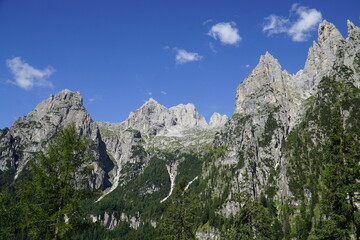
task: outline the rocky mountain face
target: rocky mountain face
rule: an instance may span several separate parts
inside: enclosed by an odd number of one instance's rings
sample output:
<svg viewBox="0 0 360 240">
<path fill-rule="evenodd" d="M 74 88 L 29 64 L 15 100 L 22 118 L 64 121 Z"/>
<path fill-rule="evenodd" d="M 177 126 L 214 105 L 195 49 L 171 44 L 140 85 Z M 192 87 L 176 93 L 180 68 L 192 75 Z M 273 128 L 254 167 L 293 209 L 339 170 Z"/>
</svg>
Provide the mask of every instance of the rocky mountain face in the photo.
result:
<svg viewBox="0 0 360 240">
<path fill-rule="evenodd" d="M 29 160 L 36 158 L 36 153 L 43 149 L 46 145 L 54 136 L 59 128 L 62 128 L 71 124 L 75 124 L 79 133 L 83 134 L 90 138 L 97 149 L 94 153 L 97 161 L 93 163 L 96 176 L 95 187 L 98 188 L 106 186 L 106 174 L 104 169 L 99 165 L 109 166 L 108 159 L 104 150 L 102 142 L 97 125 L 93 122 L 90 116 L 84 107 L 82 102 L 82 98 L 79 92 L 72 92 L 68 90 L 64 90 L 55 95 L 51 95 L 48 99 L 41 103 L 27 115 L 16 120 L 10 129 L 6 129 L 2 130 L 0 153 L 1 158 L 0 163 L 1 170 L 6 170 L 11 168 L 16 170 L 15 178 L 20 174 Z"/>
<path fill-rule="evenodd" d="M 114 124 L 102 122 L 97 122 L 102 136 L 109 152 L 116 163 L 116 167 L 111 171 L 113 186 L 105 192 L 107 193 L 112 192 L 120 184 L 124 184 L 129 174 L 136 176 L 148 162 L 151 155 L 145 156 L 141 155 L 133 156 L 134 149 L 142 149 L 150 153 L 156 154 L 156 149 L 168 149 L 171 151 L 179 150 L 183 151 L 195 145 L 202 145 L 212 142 L 216 129 L 221 128 L 225 123 L 228 117 L 216 113 L 212 116 L 209 126 L 203 116 L 201 116 L 193 104 L 180 105 L 169 108 L 167 108 L 151 98 L 137 110 L 130 113 L 128 118 L 123 122 Z M 133 165 L 132 171 L 124 171 L 124 167 L 129 165 Z M 176 170 L 172 167 L 173 170 L 168 174 L 176 176 Z M 174 163 L 167 166 L 176 166 L 179 163 Z"/>
<path fill-rule="evenodd" d="M 131 128 L 139 130 L 141 133 L 151 135 L 167 135 L 180 134 L 179 131 L 188 128 L 196 128 L 203 129 L 208 127 L 205 118 L 199 114 L 196 108 L 193 104 L 189 104 L 185 105 L 181 104 L 177 106 L 172 107 L 168 109 L 157 102 L 153 99 L 151 97 L 141 108 L 133 112 L 131 112 L 128 118 L 124 123 L 124 128 Z"/>
<path fill-rule="evenodd" d="M 228 119 L 229 118 L 225 115 L 222 115 L 218 113 L 215 112 L 211 117 L 210 119 L 209 126 L 212 128 L 216 128 L 220 129 L 224 126 Z"/>
<path fill-rule="evenodd" d="M 314 215 L 314 202 L 318 201 L 320 193 L 316 186 L 320 180 L 320 161 L 312 158 L 323 159 L 324 146 L 327 140 L 330 126 L 329 119 L 323 120 L 324 116 L 331 119 L 329 112 L 333 112 L 333 104 L 337 103 L 342 106 L 342 113 L 346 127 L 356 134 L 360 134 L 356 127 L 358 123 L 356 110 L 360 79 L 359 69 L 360 52 L 359 37 L 360 29 L 348 21 L 348 36 L 345 40 L 333 24 L 323 21 L 319 26 L 318 44 L 314 42 L 309 52 L 304 69 L 293 75 L 283 70 L 277 60 L 268 53 L 261 57 L 259 63 L 252 72 L 238 87 L 236 94 L 236 104 L 235 113 L 226 124 L 224 128 L 217 136 L 214 143 L 216 148 L 225 148 L 224 154 L 214 162 L 218 172 L 210 190 L 215 196 L 221 196 L 225 191 L 226 198 L 220 211 L 226 215 L 232 214 L 238 211 L 239 205 L 234 207 L 233 195 L 238 192 L 250 192 L 253 199 L 271 199 L 277 207 L 279 215 L 285 214 L 280 210 L 283 206 L 280 202 L 292 206 L 300 212 L 295 206 L 307 205 L 307 213 L 312 212 L 307 217 Z M 352 95 L 352 100 L 344 100 L 342 96 Z M 234 173 L 224 180 L 224 175 L 230 171 Z M 290 225 L 295 224 L 288 219 Z M 305 231 L 311 232 L 311 227 Z M 307 199 L 305 203 L 302 198 Z"/>
<path fill-rule="evenodd" d="M 59 128 L 75 123 L 79 132 L 89 137 L 94 145 L 96 188 L 104 188 L 103 194 L 94 204 L 91 214 L 93 221 L 101 222 L 107 227 L 114 230 L 124 222 L 133 228 L 147 231 L 156 228 L 171 200 L 174 190 L 182 179 L 186 179 L 188 183 L 185 189 L 202 201 L 199 207 L 204 214 L 196 235 L 198 239 L 221 239 L 221 221 L 225 222 L 237 213 L 246 204 L 237 198 L 239 193 L 244 194 L 255 201 L 259 199 L 271 212 L 283 237 L 287 239 L 305 239 L 312 230 L 319 218 L 317 211 L 321 193 L 318 187 L 322 163 L 326 162 L 323 156 L 324 147 L 328 139 L 334 105 L 339 106 L 345 129 L 360 137 L 360 118 L 358 109 L 360 105 L 360 29 L 348 20 L 348 36 L 345 40 L 333 24 L 323 21 L 319 26 L 318 39 L 309 50 L 304 69 L 293 75 L 282 69 L 277 59 L 267 52 L 252 72 L 237 88 L 234 115 L 229 118 L 214 112 L 208 125 L 193 104 L 181 105 L 168 108 L 151 99 L 138 109 L 131 113 L 125 121 L 118 123 L 94 122 L 82 104 L 80 93 L 64 90 L 41 103 L 26 116 L 16 120 L 11 128 L 0 130 L 0 175 L 9 172 L 16 178 L 25 168 L 27 161 L 35 158 L 35 153 L 43 149 Z M 306 229 L 299 230 L 300 221 L 307 222 Z"/>
<path fill-rule="evenodd" d="M 94 122 L 83 105 L 80 93 L 64 90 L 41 103 L 32 111 L 28 115 L 16 120 L 10 129 L 3 129 L 0 133 L 0 165 L 3 173 L 13 172 L 15 176 L 10 174 L 10 178 L 17 178 L 26 168 L 27 161 L 36 159 L 36 153 L 44 148 L 48 142 L 52 139 L 58 130 L 71 124 L 75 124 L 79 133 L 88 137 L 94 146 L 94 153 L 96 161 L 92 163 L 97 178 L 94 184 L 94 188 L 104 188 L 104 193 L 98 201 L 121 186 L 125 186 L 152 165 L 151 160 L 156 156 L 178 151 L 171 160 L 166 162 L 162 165 L 165 175 L 163 182 L 170 181 L 169 188 L 164 187 L 164 183 L 150 185 L 146 191 L 150 193 L 159 191 L 162 186 L 164 194 L 161 198 L 170 197 L 175 185 L 175 179 L 178 174 L 178 167 L 180 163 L 185 161 L 185 154 L 191 151 L 200 152 L 204 146 L 212 143 L 217 130 L 223 127 L 228 117 L 215 113 L 212 118 L 210 124 L 207 124 L 203 116 L 201 116 L 193 104 L 180 105 L 169 108 L 164 107 L 154 100 L 150 99 L 136 111 L 130 113 L 128 118 L 123 122 L 118 123 Z M 134 227 L 140 223 L 136 221 L 139 217 L 122 212 L 123 219 L 131 220 Z M 110 217 L 115 220 L 111 213 L 105 211 L 94 217 L 94 219 L 106 219 Z M 160 199 L 156 201 L 160 203 Z M 115 222 L 119 222 L 119 218 Z"/>
<path fill-rule="evenodd" d="M 310 48 L 304 69 L 293 75 L 282 69 L 278 61 L 268 53 L 261 57 L 259 63 L 252 72 L 237 88 L 234 115 L 229 119 L 214 113 L 208 128 L 196 114 L 192 114 L 192 121 L 182 122 L 177 114 L 168 114 L 172 110 L 158 105 L 153 101 L 148 102 L 140 109 L 131 114 L 126 123 L 117 125 L 137 129 L 148 136 L 139 137 L 133 149 L 138 149 L 135 159 L 136 165 L 130 172 L 138 172 L 138 176 L 119 187 L 102 200 L 102 207 L 109 209 L 114 207 L 110 199 L 123 194 L 134 194 L 130 187 L 145 185 L 146 189 L 135 191 L 137 195 L 142 195 L 151 206 L 158 205 L 154 199 L 160 199 L 161 204 L 165 203 L 180 178 L 186 176 L 191 184 L 188 189 L 199 194 L 205 212 L 212 212 L 230 219 L 247 203 L 239 201 L 236 197 L 238 193 L 247 194 L 255 201 L 259 198 L 267 207 L 271 206 L 273 216 L 281 227 L 280 233 L 287 239 L 292 235 L 299 239 L 305 239 L 313 229 L 311 222 L 316 222 L 318 218 L 314 209 L 318 208 L 320 193 L 317 186 L 320 181 L 320 166 L 322 157 L 330 123 L 322 119 L 326 112 L 332 112 L 330 103 L 340 96 L 353 96 L 351 105 L 348 100 L 339 103 L 343 108 L 343 114 L 352 130 L 360 134 L 355 126 L 359 125 L 356 106 L 359 84 L 360 60 L 359 29 L 348 21 L 348 36 L 345 40 L 333 24 L 325 21 L 320 24 L 318 41 Z M 220 226 L 208 223 L 216 222 L 217 217 L 208 217 L 208 221 L 197 233 L 198 239 L 221 239 Z M 164 178 L 153 178 L 145 172 L 154 164 L 154 157 L 161 159 L 157 166 L 162 172 Z M 155 224 L 159 219 L 139 206 L 138 208 L 143 213 L 140 221 L 144 224 L 148 221 Z M 187 125 L 193 127 L 192 135 L 178 129 Z M 333 81 L 350 86 L 334 90 Z M 118 165 L 126 166 L 127 155 Z M 140 179 L 141 175 L 150 177 L 146 181 Z M 192 173 L 185 175 L 192 169 L 198 169 Z M 199 163 L 201 167 L 195 167 L 195 163 Z M 305 222 L 306 227 L 298 227 Z M 139 122 L 130 118 L 141 119 Z M 165 180 L 167 184 L 158 183 Z M 160 110 L 164 114 L 156 114 Z"/>
<path fill-rule="evenodd" d="M 181 105 L 169 108 L 162 106 L 152 98 L 137 110 L 130 113 L 129 117 L 123 122 L 114 124 L 102 122 L 94 122 L 83 105 L 82 98 L 79 92 L 73 92 L 69 90 L 64 90 L 41 103 L 27 115 L 16 120 L 10 129 L 1 129 L 0 146 L 0 170 L 5 171 L 11 169 L 16 171 L 15 178 L 20 174 L 29 160 L 36 158 L 36 153 L 43 149 L 56 133 L 58 129 L 65 127 L 71 124 L 75 124 L 79 133 L 87 136 L 95 146 L 94 154 L 97 160 L 94 164 L 97 177 L 95 188 L 107 187 L 105 194 L 114 190 L 129 175 L 136 176 L 148 161 L 142 157 L 132 157 L 134 149 L 141 143 L 148 148 L 162 148 L 169 144 L 173 147 L 181 148 L 179 141 L 187 142 L 186 144 L 191 145 L 189 138 L 197 144 L 201 141 L 211 143 L 217 127 L 225 125 L 227 117 L 215 113 L 209 126 L 204 117 L 200 115 L 193 104 Z M 132 172 L 122 172 L 124 166 L 131 164 L 136 165 Z M 204 133 L 208 137 L 203 137 Z M 193 134 L 197 132 L 202 134 Z"/>
<path fill-rule="evenodd" d="M 287 159 L 283 157 L 282 149 L 290 132 L 298 124 L 306 109 L 305 103 L 307 99 L 317 93 L 319 84 L 324 76 L 339 75 L 339 70 L 346 68 L 345 72 L 352 75 L 352 84 L 359 87 L 359 80 L 357 60 L 359 56 L 359 29 L 348 21 L 348 38 L 344 39 L 334 25 L 324 20 L 319 26 L 318 44 L 314 42 L 309 51 L 304 69 L 293 75 L 281 69 L 279 62 L 268 53 L 261 57 L 259 63 L 248 77 L 238 87 L 236 94 L 236 104 L 235 113 L 228 123 L 222 135 L 226 137 L 221 138 L 217 144 L 220 146 L 225 144 L 230 149 L 227 153 L 229 159 L 225 158 L 224 163 L 237 162 L 233 156 L 244 161 L 245 167 L 239 170 L 238 181 L 242 182 L 242 175 L 252 176 L 253 192 L 258 194 L 261 187 L 272 185 L 269 181 L 274 177 L 270 174 L 274 171 L 281 172 L 276 188 L 288 194 L 288 181 L 285 176 Z"/>
</svg>

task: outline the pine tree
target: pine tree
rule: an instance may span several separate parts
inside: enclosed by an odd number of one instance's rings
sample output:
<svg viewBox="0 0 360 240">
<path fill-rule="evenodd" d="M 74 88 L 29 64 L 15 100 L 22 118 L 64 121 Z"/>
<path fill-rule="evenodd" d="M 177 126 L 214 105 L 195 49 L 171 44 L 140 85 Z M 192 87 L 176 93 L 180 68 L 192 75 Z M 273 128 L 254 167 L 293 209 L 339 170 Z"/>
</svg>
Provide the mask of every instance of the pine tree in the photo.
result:
<svg viewBox="0 0 360 240">
<path fill-rule="evenodd" d="M 25 222 L 24 227 L 33 239 L 61 239 L 70 230 L 75 228 L 77 220 L 82 219 L 80 208 L 87 192 L 86 183 L 89 170 L 86 166 L 92 159 L 89 141 L 83 136 L 77 134 L 75 125 L 72 125 L 59 131 L 56 137 L 50 143 L 44 152 L 43 151 L 38 154 L 38 161 L 29 163 L 32 174 L 32 181 L 26 183 L 21 186 L 18 192 L 20 198 L 21 206 L 24 211 L 24 216 Z"/>
<path fill-rule="evenodd" d="M 252 198 L 250 193 L 243 192 L 237 195 L 237 200 L 241 206 L 240 210 L 234 217 L 233 222 L 229 230 L 226 231 L 224 235 L 226 240 L 237 240 L 258 239 L 262 240 L 269 239 L 273 239 L 275 235 L 272 224 L 272 219 L 270 214 L 266 208 L 257 201 Z"/>
<path fill-rule="evenodd" d="M 8 191 L 2 191 L 4 192 L 0 192 L 0 240 L 10 239 L 14 239 L 18 234 L 21 230 L 20 225 L 21 218 L 20 217 L 20 209 L 12 194 Z"/>
<path fill-rule="evenodd" d="M 331 121 L 332 127 L 329 134 L 329 139 L 325 147 L 325 156 L 326 162 L 323 167 L 321 173 L 321 199 L 320 203 L 321 211 L 321 215 L 320 220 L 314 234 L 317 239 L 349 239 L 354 235 L 356 239 L 360 239 L 359 231 L 360 227 L 359 210 L 356 205 L 356 202 L 359 202 L 360 176 L 360 150 L 358 142 L 354 135 L 345 131 L 343 123 L 340 106 L 336 106 L 332 112 L 332 117 Z"/>
<path fill-rule="evenodd" d="M 196 217 L 194 213 L 194 203 L 190 197 L 189 193 L 185 189 L 187 182 L 184 178 L 179 184 L 175 191 L 171 204 L 168 209 L 164 216 L 162 221 L 159 226 L 158 231 L 160 236 L 159 239 L 162 240 L 186 240 L 195 239 L 195 233 L 197 228 L 197 224 Z"/>
</svg>

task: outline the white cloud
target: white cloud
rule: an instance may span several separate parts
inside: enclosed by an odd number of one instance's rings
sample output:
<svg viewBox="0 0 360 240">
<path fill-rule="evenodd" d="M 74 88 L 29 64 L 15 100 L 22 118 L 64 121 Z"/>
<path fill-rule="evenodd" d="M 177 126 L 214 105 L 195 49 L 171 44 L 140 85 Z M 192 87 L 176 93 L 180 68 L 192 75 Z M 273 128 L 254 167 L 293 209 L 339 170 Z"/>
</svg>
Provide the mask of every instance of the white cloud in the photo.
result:
<svg viewBox="0 0 360 240">
<path fill-rule="evenodd" d="M 208 33 L 208 35 L 212 37 L 217 40 L 220 40 L 223 44 L 234 45 L 241 41 L 241 37 L 238 33 L 238 29 L 236 28 L 236 24 L 233 22 L 222 22 L 215 25 L 213 25 Z"/>
<path fill-rule="evenodd" d="M 209 42 L 209 47 L 211 51 L 215 54 L 217 54 L 217 51 L 213 43 L 211 42 Z"/>
<path fill-rule="evenodd" d="M 24 61 L 19 57 L 14 57 L 14 58 L 6 60 L 6 64 L 14 76 L 14 81 L 7 80 L 9 82 L 22 88 L 26 90 L 31 90 L 34 86 L 43 87 L 53 87 L 53 83 L 47 80 L 55 70 L 51 67 L 47 67 L 42 70 L 37 69 L 33 67 Z"/>
<path fill-rule="evenodd" d="M 286 19 L 280 16 L 275 15 L 271 15 L 268 17 L 264 19 L 267 21 L 267 25 L 264 26 L 263 29 L 264 32 L 267 31 L 269 35 L 287 32 L 288 30 L 289 19 Z"/>
<path fill-rule="evenodd" d="M 166 95 L 167 95 L 167 92 L 163 91 L 161 91 L 161 94 Z"/>
<path fill-rule="evenodd" d="M 176 49 L 175 47 L 175 49 L 177 52 L 177 54 L 175 58 L 177 64 L 183 64 L 188 62 L 197 61 L 201 60 L 203 57 L 204 56 L 200 56 L 198 53 L 188 52 L 186 50 L 182 49 Z"/>
<path fill-rule="evenodd" d="M 212 19 L 208 19 L 201 24 L 206 25 L 209 23 L 210 23 L 214 21 Z"/>
<path fill-rule="evenodd" d="M 146 91 L 148 95 L 148 96 L 152 96 L 153 94 L 151 91 L 147 90 Z"/>
<path fill-rule="evenodd" d="M 246 64 L 245 67 L 248 68 L 251 66 L 248 64 Z"/>
<path fill-rule="evenodd" d="M 102 101 L 102 99 L 103 99 L 101 95 L 96 95 L 88 99 L 89 103 L 97 102 L 98 101 Z"/>
<path fill-rule="evenodd" d="M 297 4 L 293 4 L 290 10 L 290 17 L 286 18 L 281 16 L 271 15 L 265 19 L 265 24 L 262 30 L 270 35 L 282 33 L 286 33 L 291 37 L 293 41 L 300 42 L 306 41 L 310 34 L 322 20 L 322 16 L 321 12 L 315 9 L 310 9 L 306 7 Z"/>
<path fill-rule="evenodd" d="M 291 35 L 293 40 L 296 41 L 306 41 L 309 35 L 309 31 L 311 31 L 315 29 L 318 24 L 322 21 L 322 16 L 321 12 L 320 12 L 315 9 L 308 9 L 305 7 L 300 7 L 302 6 L 298 7 L 295 7 L 295 11 L 299 17 L 299 18 L 295 24 L 293 24 L 288 33 Z"/>
</svg>

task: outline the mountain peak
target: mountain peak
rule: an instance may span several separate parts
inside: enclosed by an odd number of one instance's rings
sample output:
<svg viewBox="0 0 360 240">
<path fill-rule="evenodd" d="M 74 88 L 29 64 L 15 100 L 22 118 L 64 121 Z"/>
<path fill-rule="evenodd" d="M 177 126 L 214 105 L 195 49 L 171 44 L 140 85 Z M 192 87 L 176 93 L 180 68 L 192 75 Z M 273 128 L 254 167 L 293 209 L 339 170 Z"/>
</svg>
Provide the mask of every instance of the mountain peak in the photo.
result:
<svg viewBox="0 0 360 240">
<path fill-rule="evenodd" d="M 55 95 L 80 95 L 80 92 L 78 91 L 72 91 L 68 89 L 64 89 L 62 90 Z"/>
<path fill-rule="evenodd" d="M 158 103 L 154 98 L 150 97 L 148 101 L 146 102 L 151 102 Z"/>
<path fill-rule="evenodd" d="M 278 60 L 272 55 L 267 51 L 266 52 L 266 53 L 260 57 L 259 63 L 257 65 L 254 69 L 253 71 L 255 74 L 261 72 L 266 72 L 281 71 L 281 66 Z"/>
<path fill-rule="evenodd" d="M 347 21 L 348 31 L 355 28 L 356 26 L 348 19 Z"/>
<path fill-rule="evenodd" d="M 289 78 L 289 74 L 285 71 L 283 71 L 280 64 L 277 59 L 272 56 L 268 51 L 264 55 L 261 56 L 258 64 L 248 77 L 238 86 L 236 93 L 236 104 L 235 113 L 248 113 L 252 112 L 257 111 L 259 106 L 266 106 L 265 102 L 266 103 L 272 104 L 277 101 L 274 94 L 273 95 L 274 90 L 280 92 L 286 92 L 288 87 L 287 82 Z"/>
<path fill-rule="evenodd" d="M 74 92 L 68 89 L 64 89 L 59 92 L 60 93 L 67 93 Z"/>
<path fill-rule="evenodd" d="M 324 19 L 322 23 L 320 23 L 318 30 L 318 41 L 319 45 L 322 45 L 327 42 L 331 40 L 332 41 L 340 40 L 344 40 L 343 36 L 341 34 L 337 28 L 336 29 L 335 25 L 325 20 Z"/>
<path fill-rule="evenodd" d="M 266 51 L 265 55 L 263 55 L 260 57 L 259 64 L 267 64 L 271 63 L 280 65 L 277 59 L 267 51 Z"/>
<path fill-rule="evenodd" d="M 211 116 L 209 126 L 212 128 L 216 128 L 224 126 L 228 119 L 229 118 L 225 115 L 222 115 L 216 112 Z"/>
<path fill-rule="evenodd" d="M 263 55 L 261 55 L 259 62 L 253 70 L 251 74 L 252 75 L 257 75 L 260 73 L 265 73 L 272 74 L 272 72 L 281 72 L 281 66 L 277 59 L 271 55 L 267 50 L 266 53 Z"/>
<path fill-rule="evenodd" d="M 356 39 L 356 40 L 360 39 L 360 28 L 356 26 L 349 20 L 347 20 L 348 35 L 348 39 Z"/>
<path fill-rule="evenodd" d="M 156 135 L 163 134 L 172 128 L 177 127 L 175 128 L 184 129 L 197 127 L 202 128 L 206 128 L 207 126 L 206 120 L 198 112 L 196 108 L 193 104 L 180 104 L 171 108 L 167 108 L 156 101 L 154 99 L 150 98 L 141 108 L 135 111 L 130 113 L 128 118 L 125 122 L 125 127 L 139 130 L 143 133 L 152 135 Z"/>
<path fill-rule="evenodd" d="M 65 89 L 56 94 L 51 96 L 46 100 L 37 105 L 33 111 L 29 113 L 28 117 L 32 116 L 39 119 L 49 114 L 53 116 L 55 111 L 61 118 L 65 119 L 67 115 L 71 115 L 74 114 L 74 116 L 79 114 L 81 115 L 80 119 L 85 117 L 83 115 L 89 116 L 87 112 L 83 105 L 83 99 L 79 91 L 73 91 Z M 77 120 L 75 117 L 73 120 Z"/>
<path fill-rule="evenodd" d="M 50 95 L 50 98 L 47 100 L 54 101 L 67 101 L 80 104 L 82 105 L 83 103 L 83 99 L 79 91 L 72 91 L 68 89 L 65 89 L 61 91 L 54 95 Z"/>
<path fill-rule="evenodd" d="M 150 108 L 155 109 L 153 108 L 160 109 L 165 109 L 166 107 L 161 104 L 154 99 L 150 97 L 149 100 L 148 100 L 139 108 L 142 109 L 146 108 Z"/>
<path fill-rule="evenodd" d="M 191 103 L 186 103 L 188 104 L 180 104 L 176 106 L 171 107 L 170 110 L 181 109 L 184 111 L 188 112 L 191 111 L 197 112 L 196 106 L 195 105 Z"/>
</svg>

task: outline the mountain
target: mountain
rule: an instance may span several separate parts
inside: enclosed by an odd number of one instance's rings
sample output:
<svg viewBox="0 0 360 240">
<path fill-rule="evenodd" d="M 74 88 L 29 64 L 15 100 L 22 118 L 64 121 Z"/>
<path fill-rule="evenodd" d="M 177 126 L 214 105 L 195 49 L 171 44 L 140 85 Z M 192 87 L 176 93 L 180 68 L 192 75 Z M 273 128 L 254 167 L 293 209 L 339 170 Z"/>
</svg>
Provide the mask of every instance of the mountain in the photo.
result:
<svg viewBox="0 0 360 240">
<path fill-rule="evenodd" d="M 151 98 L 136 111 L 130 113 L 128 118 L 124 122 L 112 124 L 111 123 L 97 122 L 109 153 L 116 163 L 116 167 L 112 171 L 114 185 L 105 192 L 107 194 L 115 189 L 125 179 L 127 174 L 138 174 L 148 162 L 149 158 L 142 155 L 134 156 L 134 149 L 150 152 L 156 149 L 175 151 L 186 151 L 193 146 L 199 146 L 212 142 L 216 129 L 224 126 L 227 117 L 214 112 L 214 117 L 209 126 L 205 121 L 204 117 L 199 114 L 196 108 L 193 104 L 180 105 L 169 108 L 168 109 Z M 123 167 L 130 164 L 135 165 L 131 171 L 123 171 Z M 176 171 L 174 168 L 171 174 L 176 175 Z"/>
<path fill-rule="evenodd" d="M 55 95 L 51 95 L 48 99 L 41 103 L 27 115 L 16 120 L 10 129 L 3 129 L 1 134 L 0 161 L 0 170 L 15 170 L 16 173 L 15 178 L 17 178 L 24 168 L 29 160 L 36 158 L 36 153 L 44 148 L 50 139 L 52 139 L 58 130 L 73 123 L 77 126 L 78 133 L 85 135 L 90 138 L 97 149 L 94 153 L 96 160 L 93 164 L 95 173 L 97 177 L 94 183 L 95 188 L 107 187 L 107 178 L 105 170 L 106 166 L 111 166 L 112 164 L 107 157 L 105 149 L 97 126 L 93 121 L 83 105 L 82 98 L 79 92 L 72 92 L 68 90 L 64 90 Z"/>
<path fill-rule="evenodd" d="M 227 155 L 236 155 L 248 165 L 241 169 L 240 177 L 247 167 L 248 174 L 253 174 L 254 187 L 253 191 L 258 192 L 263 186 L 271 186 L 269 180 L 273 177 L 269 173 L 276 170 L 282 172 L 277 188 L 288 193 L 288 179 L 286 179 L 286 161 L 282 150 L 289 134 L 298 124 L 306 110 L 306 101 L 317 94 L 319 85 L 324 76 L 338 76 L 343 73 L 339 73 L 339 69 L 348 69 L 352 79 L 351 83 L 355 86 L 359 86 L 359 79 L 357 62 L 359 49 L 359 29 L 348 21 L 348 37 L 346 41 L 332 23 L 324 21 L 319 25 L 319 32 L 318 43 L 314 42 L 309 52 L 304 69 L 293 75 L 281 69 L 279 62 L 268 53 L 261 57 L 259 63 L 248 77 L 238 87 L 236 94 L 236 105 L 234 114 L 223 133 L 227 137 L 219 140 L 218 145 L 227 145 L 230 150 Z M 258 172 L 256 165 L 262 165 Z"/>
<path fill-rule="evenodd" d="M 306 239 L 315 227 L 313 222 L 320 221 L 315 209 L 320 207 L 322 194 L 320 190 L 322 167 L 328 162 L 324 157 L 329 139 L 331 137 L 332 119 L 336 117 L 343 119 L 345 131 L 358 137 L 360 133 L 358 128 L 359 122 L 357 114 L 360 78 L 359 71 L 360 48 L 359 41 L 359 29 L 348 21 L 348 36 L 345 40 L 333 24 L 323 21 L 319 26 L 319 32 L 318 43 L 314 43 L 309 52 L 304 69 L 293 76 L 282 70 L 277 60 L 268 53 L 261 57 L 259 63 L 252 72 L 238 87 L 236 94 L 236 104 L 235 113 L 229 120 L 215 142 L 215 147 L 223 147 L 227 149 L 223 158 L 218 159 L 218 180 L 218 188 L 224 189 L 231 188 L 229 196 L 225 201 L 223 212 L 227 214 L 234 209 L 227 207 L 232 205 L 233 199 L 230 193 L 250 191 L 253 199 L 261 198 L 268 204 L 277 206 L 275 214 L 282 223 L 283 233 L 286 238 Z M 234 173 L 227 182 L 227 187 L 221 176 L 230 170 Z M 339 104 L 340 116 L 334 116 L 335 108 Z M 303 220 L 303 229 L 296 229 L 296 224 Z M 299 236 L 301 231 L 308 233 Z M 285 212 L 284 207 L 289 208 Z"/>
<path fill-rule="evenodd" d="M 279 61 L 268 52 L 261 56 L 258 64 L 247 78 L 241 82 L 236 90 L 234 114 L 229 118 L 214 112 L 209 125 L 193 104 L 180 105 L 167 108 L 151 98 L 138 109 L 130 113 L 126 120 L 118 123 L 94 122 L 84 107 L 79 92 L 64 90 L 41 103 L 26 116 L 17 119 L 11 127 L 0 130 L 0 179 L 4 186 L 10 185 L 27 170 L 27 162 L 36 159 L 35 153 L 43 149 L 60 128 L 75 123 L 78 132 L 90 138 L 94 147 L 94 171 L 96 178 L 93 184 L 95 189 L 102 189 L 102 194 L 87 212 L 93 222 L 101 223 L 104 227 L 102 235 L 120 234 L 125 239 L 150 239 L 158 236 L 156 232 L 174 207 L 179 189 L 185 180 L 186 186 L 182 189 L 192 198 L 196 219 L 196 235 L 198 239 L 236 239 L 237 234 L 248 234 L 249 239 L 264 234 L 265 228 L 269 239 L 314 239 L 328 230 L 324 227 L 334 210 L 324 207 L 326 196 L 330 196 L 330 188 L 339 193 L 346 189 L 353 189 L 359 181 L 358 162 L 349 169 L 346 164 L 360 155 L 356 147 L 360 142 L 360 116 L 358 110 L 360 106 L 360 29 L 348 20 L 348 35 L 345 40 L 333 24 L 324 21 L 319 25 L 318 39 L 309 50 L 304 69 L 293 75 L 282 69 Z M 356 190 L 345 190 L 343 204 L 349 204 L 349 216 L 355 216 L 360 210 Z M 339 162 L 333 161 L 334 150 L 341 145 L 344 167 L 335 168 Z M 355 237 L 356 221 L 350 217 L 344 222 L 349 231 L 346 236 Z M 252 222 L 248 219 L 262 219 L 261 226 L 252 223 L 247 232 L 238 223 Z M 327 179 L 336 179 L 339 188 L 333 188 Z M 349 176 L 347 181 L 335 178 L 342 175 Z M 343 174 L 330 174 L 332 167 Z"/>
<path fill-rule="evenodd" d="M 123 122 L 114 124 L 102 122 L 94 122 L 83 105 L 82 98 L 79 92 L 73 92 L 69 90 L 64 90 L 55 95 L 52 95 L 27 115 L 16 120 L 10 129 L 1 129 L 0 148 L 1 152 L 0 166 L 2 171 L 15 171 L 15 179 L 21 173 L 29 160 L 36 158 L 36 153 L 43 149 L 56 133 L 58 129 L 62 128 L 74 123 L 77 127 L 79 133 L 88 136 L 96 147 L 95 156 L 96 162 L 92 163 L 95 167 L 97 176 L 95 188 L 106 188 L 105 193 L 112 191 L 118 186 L 123 166 L 127 164 L 138 164 L 139 169 L 135 170 L 131 174 L 141 170 L 141 166 L 145 164 L 144 159 L 131 158 L 132 152 L 139 142 L 144 142 L 142 136 L 161 136 L 161 142 L 156 138 L 151 144 L 161 148 L 164 143 L 164 139 L 169 139 L 168 145 L 178 140 L 186 141 L 190 138 L 194 141 L 202 138 L 191 132 L 209 132 L 208 136 L 215 134 L 215 127 L 222 127 L 228 117 L 215 113 L 210 126 L 206 122 L 205 118 L 199 114 L 194 104 L 178 105 L 168 109 L 151 98 L 139 109 L 130 113 L 128 118 Z M 203 141 L 211 142 L 211 137 Z M 189 141 L 185 144 L 192 145 Z"/>
<path fill-rule="evenodd" d="M 168 109 L 155 101 L 154 99 L 150 98 L 141 108 L 133 112 L 131 112 L 128 118 L 125 122 L 125 127 L 130 128 L 137 129 L 143 133 L 153 135 L 164 135 L 166 131 L 168 134 L 172 132 L 177 130 L 181 130 L 187 128 L 206 128 L 207 124 L 204 118 L 198 112 L 196 108 L 193 104 L 189 104 L 185 105 L 181 104 L 177 106 L 172 107 Z"/>
</svg>

